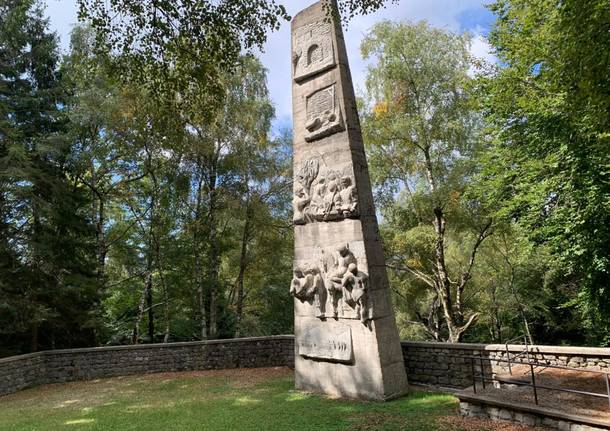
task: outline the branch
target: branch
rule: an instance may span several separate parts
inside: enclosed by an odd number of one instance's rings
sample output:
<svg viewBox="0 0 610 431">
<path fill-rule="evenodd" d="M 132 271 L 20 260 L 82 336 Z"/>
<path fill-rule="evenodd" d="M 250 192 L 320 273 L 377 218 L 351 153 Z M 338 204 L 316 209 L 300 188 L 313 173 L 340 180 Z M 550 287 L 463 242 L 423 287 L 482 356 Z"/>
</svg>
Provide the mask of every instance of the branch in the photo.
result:
<svg viewBox="0 0 610 431">
<path fill-rule="evenodd" d="M 476 241 L 472 249 L 467 269 L 462 275 L 458 287 L 456 295 L 456 306 L 461 314 L 461 307 L 462 303 L 461 299 L 466 285 L 472 277 L 471 273 L 475 262 L 476 256 L 480 246 L 486 238 L 490 236 L 494 232 L 491 228 L 493 222 L 490 218 L 480 231 Z"/>
<path fill-rule="evenodd" d="M 399 271 L 405 271 L 410 273 L 425 283 L 432 288 L 436 288 L 436 284 L 432 278 L 422 272 L 409 267 L 410 266 L 397 266 L 386 264 L 386 267 Z"/>
<path fill-rule="evenodd" d="M 474 323 L 480 314 L 481 313 L 475 313 L 470 316 L 470 317 L 466 323 L 462 326 L 457 328 L 456 332 L 458 333 L 456 334 L 461 334 L 468 330 L 470 326 Z"/>
</svg>

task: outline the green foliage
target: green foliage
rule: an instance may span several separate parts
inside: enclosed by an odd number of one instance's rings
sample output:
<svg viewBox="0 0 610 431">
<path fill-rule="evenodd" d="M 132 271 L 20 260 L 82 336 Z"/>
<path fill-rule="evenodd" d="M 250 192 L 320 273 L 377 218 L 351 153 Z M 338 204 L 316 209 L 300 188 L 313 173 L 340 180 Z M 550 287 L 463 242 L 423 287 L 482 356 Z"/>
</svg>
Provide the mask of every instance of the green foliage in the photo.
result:
<svg viewBox="0 0 610 431">
<path fill-rule="evenodd" d="M 41 4 L 35 1 L 7 1 L 0 6 L 0 113 L 0 292 L 0 330 L 3 348 L 19 351 L 29 344 L 31 349 L 92 344 L 98 324 L 92 312 L 97 301 L 97 284 L 92 270 L 93 254 L 93 230 L 86 213 L 87 197 L 75 181 L 69 159 L 73 147 L 66 135 L 66 119 L 61 109 L 66 97 L 58 69 L 57 38 L 48 29 L 48 21 L 43 17 Z"/>
<path fill-rule="evenodd" d="M 205 97 L 195 97 L 187 104 L 155 97 L 146 86 L 135 87 L 116 77 L 112 56 L 99 50 L 93 28 L 77 26 L 72 35 L 71 50 L 58 71 L 55 36 L 48 35 L 35 56 L 17 64 L 17 52 L 3 52 L 3 57 L 15 62 L 14 71 L 7 66 L 5 75 L 17 77 L 3 82 L 12 98 L 2 98 L 2 169 L 0 179 L 6 186 L 0 200 L 3 225 L 0 283 L 4 347 L 3 354 L 28 351 L 27 338 L 42 338 L 44 347 L 193 339 L 204 337 L 231 337 L 241 329 L 241 334 L 286 333 L 292 326 L 290 300 L 283 287 L 289 285 L 291 238 L 289 219 L 290 135 L 272 139 L 268 136 L 273 112 L 266 86 L 266 73 L 259 61 L 250 56 L 241 57 L 233 73 L 222 77 L 222 109 L 210 111 Z M 29 39 L 47 27 L 40 8 L 7 9 L 2 35 L 25 54 Z M 27 103 L 40 108 L 39 118 L 20 106 Z M 41 66 L 40 83 L 25 68 Z M 132 68 L 138 63 L 124 56 Z M 23 33 L 11 31 L 15 27 L 23 28 Z"/>
<path fill-rule="evenodd" d="M 495 2 L 491 8 L 498 17 L 490 38 L 501 64 L 493 69 L 480 81 L 484 112 L 490 125 L 491 141 L 483 162 L 480 193 L 499 217 L 516 221 L 536 244 L 544 244 L 556 261 L 565 284 L 577 286 L 578 295 L 563 306 L 580 307 L 585 322 L 608 333 L 608 320 L 602 317 L 610 311 L 610 261 L 608 253 L 610 246 L 610 133 L 610 86 L 607 79 L 609 68 L 608 57 L 604 54 L 610 41 L 607 29 L 610 24 L 607 1 L 561 1 L 540 0 L 532 1 L 508 0 Z"/>
<path fill-rule="evenodd" d="M 204 100 L 209 109 L 219 106 L 223 93 L 223 79 L 226 74 L 234 72 L 239 64 L 241 55 L 263 47 L 269 33 L 279 29 L 280 25 L 291 18 L 288 14 L 284 5 L 275 0 L 214 1 L 210 0 L 150 0 L 134 2 L 129 0 L 108 2 L 101 0 L 78 0 L 80 19 L 91 24 L 96 31 L 97 46 L 104 52 L 110 52 L 115 73 L 130 82 L 147 86 L 155 97 L 192 102 L 195 98 Z M 387 0 L 344 0 L 337 3 L 346 21 L 358 14 L 366 14 L 381 8 Z"/>
<path fill-rule="evenodd" d="M 363 131 L 377 200 L 384 217 L 384 229 L 388 264 L 393 271 L 393 284 L 396 292 L 404 298 L 398 302 L 411 309 L 410 315 L 434 338 L 458 341 L 478 315 L 463 295 L 470 281 L 478 247 L 490 233 L 491 222 L 487 219 L 478 202 L 469 198 L 465 192 L 476 167 L 475 162 L 480 145 L 480 119 L 474 108 L 469 71 L 474 62 L 468 51 L 470 37 L 434 29 L 424 22 L 418 24 L 383 22 L 374 27 L 364 40 L 361 47 L 364 58 L 375 60 L 367 75 L 367 98 L 363 107 Z"/>
<path fill-rule="evenodd" d="M 280 1 L 119 1 L 79 0 L 80 14 L 89 24 L 74 29 L 69 55 L 60 63 L 56 36 L 50 33 L 39 1 L 7 0 L 0 7 L 0 355 L 44 348 L 99 344 L 180 340 L 291 332 L 292 302 L 287 292 L 292 265 L 291 186 L 291 135 L 270 136 L 273 108 L 268 93 L 265 68 L 249 52 L 262 46 L 268 34 L 289 18 Z M 610 203 L 610 89 L 607 78 L 610 17 L 605 0 L 499 0 L 491 6 L 498 18 L 490 37 L 500 61 L 475 80 L 472 69 L 482 66 L 469 52 L 470 36 L 435 29 L 426 24 L 381 22 L 372 29 L 362 44 L 362 54 L 370 63 L 365 100 L 360 101 L 363 129 L 402 337 L 499 342 L 524 333 L 538 343 L 608 344 Z M 346 0 L 335 3 L 347 23 L 355 14 L 372 12 L 387 3 L 381 0 Z"/>
<path fill-rule="evenodd" d="M 182 95 L 189 88 L 189 99 L 199 92 L 205 100 L 211 95 L 222 96 L 222 76 L 234 69 L 242 50 L 263 46 L 267 32 L 278 28 L 281 21 L 289 18 L 284 7 L 271 0 L 249 0 L 237 2 L 218 2 L 206 0 L 156 1 L 118 1 L 110 3 L 98 0 L 79 0 L 79 18 L 88 22 L 96 29 L 97 41 L 103 52 L 113 52 L 113 64 L 117 72 L 124 75 L 128 81 L 145 85 L 159 94 L 171 97 L 177 92 Z"/>
</svg>

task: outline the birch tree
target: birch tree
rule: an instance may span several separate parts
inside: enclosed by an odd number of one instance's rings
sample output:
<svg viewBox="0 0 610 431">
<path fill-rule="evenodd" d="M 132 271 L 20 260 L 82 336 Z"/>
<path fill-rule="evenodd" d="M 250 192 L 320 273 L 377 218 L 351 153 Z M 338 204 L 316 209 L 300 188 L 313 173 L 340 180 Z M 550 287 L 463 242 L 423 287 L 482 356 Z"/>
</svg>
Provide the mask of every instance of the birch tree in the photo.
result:
<svg viewBox="0 0 610 431">
<path fill-rule="evenodd" d="M 367 90 L 363 120 L 363 128 L 374 182 L 377 187 L 378 202 L 387 213 L 388 220 L 394 220 L 403 231 L 394 232 L 398 247 L 397 253 L 388 257 L 391 269 L 408 274 L 432 291 L 429 317 L 420 319 L 435 339 L 444 338 L 458 343 L 480 314 L 475 310 L 469 310 L 465 299 L 480 246 L 492 232 L 492 221 L 480 214 L 478 204 L 464 196 L 468 180 L 474 172 L 473 162 L 480 139 L 478 135 L 480 123 L 471 99 L 469 71 L 474 62 L 469 53 L 470 37 L 466 34 L 455 34 L 432 28 L 423 22 L 418 24 L 383 22 L 376 25 L 365 38 L 361 47 L 364 58 L 371 61 L 366 82 Z M 459 241 L 458 247 L 462 249 L 459 258 L 447 254 L 452 241 Z M 457 236 L 457 232 L 469 234 Z"/>
</svg>

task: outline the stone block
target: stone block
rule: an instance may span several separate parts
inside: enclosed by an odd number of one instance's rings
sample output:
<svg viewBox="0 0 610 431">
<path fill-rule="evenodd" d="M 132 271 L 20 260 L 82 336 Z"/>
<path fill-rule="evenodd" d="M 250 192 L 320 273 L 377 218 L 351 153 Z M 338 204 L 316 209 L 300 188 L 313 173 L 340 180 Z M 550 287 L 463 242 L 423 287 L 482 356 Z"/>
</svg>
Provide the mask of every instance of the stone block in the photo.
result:
<svg viewBox="0 0 610 431">
<path fill-rule="evenodd" d="M 538 422 L 539 422 L 537 417 L 535 415 L 524 413 L 519 412 L 515 412 L 514 415 L 514 421 L 527 426 L 536 426 Z"/>
<path fill-rule="evenodd" d="M 580 424 L 573 423 L 572 425 L 571 423 L 570 431 L 599 431 L 603 430 L 602 428 L 589 426 L 588 425 Z"/>
<path fill-rule="evenodd" d="M 513 420 L 513 412 L 507 409 L 500 409 L 498 415 L 499 419 L 504 420 Z"/>
</svg>

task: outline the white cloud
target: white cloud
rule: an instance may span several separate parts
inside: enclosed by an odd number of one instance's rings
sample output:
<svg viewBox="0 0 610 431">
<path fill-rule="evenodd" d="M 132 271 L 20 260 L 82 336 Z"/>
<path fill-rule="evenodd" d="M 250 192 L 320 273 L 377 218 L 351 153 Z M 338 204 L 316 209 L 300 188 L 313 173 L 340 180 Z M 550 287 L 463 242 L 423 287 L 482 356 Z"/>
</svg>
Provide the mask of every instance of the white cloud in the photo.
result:
<svg viewBox="0 0 610 431">
<path fill-rule="evenodd" d="M 397 4 L 388 3 L 385 8 L 370 15 L 357 17 L 350 22 L 348 28 L 344 29 L 346 44 L 354 86 L 357 92 L 363 89 L 366 72 L 366 62 L 360 57 L 360 44 L 365 35 L 375 23 L 385 19 L 394 20 L 408 20 L 414 22 L 426 20 L 433 26 L 453 31 L 463 30 L 460 21 L 460 15 L 470 10 L 482 8 L 486 0 L 402 0 Z M 278 32 L 271 34 L 261 56 L 263 62 L 269 71 L 269 86 L 272 98 L 275 105 L 279 124 L 285 124 L 291 118 L 290 45 L 290 23 L 284 23 Z M 292 15 L 311 4 L 314 0 L 289 0 L 288 12 Z M 485 52 L 483 48 L 484 39 L 481 35 L 473 45 L 473 53 L 477 54 Z M 480 28 L 468 29 L 474 33 L 480 33 Z"/>
<path fill-rule="evenodd" d="M 360 16 L 353 19 L 345 32 L 345 37 L 354 85 L 357 91 L 364 87 L 366 65 L 360 55 L 359 46 L 365 34 L 376 23 L 384 19 L 417 21 L 426 20 L 433 26 L 454 31 L 464 30 L 459 18 L 470 11 L 481 9 L 488 0 L 402 0 L 397 4 L 393 4 L 388 1 L 387 7 L 368 16 Z M 270 35 L 261 55 L 261 59 L 268 70 L 269 89 L 276 108 L 277 119 L 276 124 L 282 126 L 290 123 L 291 113 L 290 50 L 290 23 L 283 23 L 280 30 Z M 69 45 L 69 33 L 73 25 L 77 21 L 75 0 L 45 0 L 51 20 L 52 27 L 58 31 L 62 40 L 62 46 L 65 50 Z M 482 28 L 476 27 L 468 29 L 475 35 L 471 49 L 475 56 L 493 61 L 488 44 L 482 35 Z M 294 15 L 314 2 L 314 0 L 283 0 L 289 14 Z"/>
<path fill-rule="evenodd" d="M 77 22 L 77 8 L 75 0 L 45 0 L 46 5 L 47 7 L 46 12 L 50 19 L 51 29 L 57 31 L 58 35 L 60 36 L 61 46 L 64 51 L 68 50 L 70 40 L 69 35 L 72 29 Z"/>
<path fill-rule="evenodd" d="M 473 56 L 481 60 L 485 63 L 492 64 L 497 62 L 497 57 L 493 53 L 493 49 L 486 37 L 481 34 L 474 34 L 471 44 L 470 51 Z M 472 66 L 469 72 L 470 76 L 475 74 L 480 70 Z"/>
</svg>

